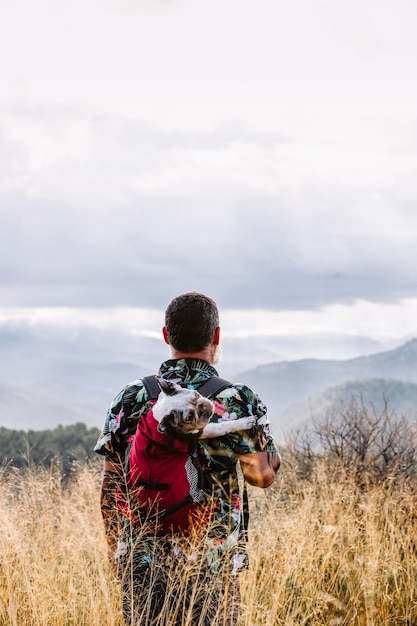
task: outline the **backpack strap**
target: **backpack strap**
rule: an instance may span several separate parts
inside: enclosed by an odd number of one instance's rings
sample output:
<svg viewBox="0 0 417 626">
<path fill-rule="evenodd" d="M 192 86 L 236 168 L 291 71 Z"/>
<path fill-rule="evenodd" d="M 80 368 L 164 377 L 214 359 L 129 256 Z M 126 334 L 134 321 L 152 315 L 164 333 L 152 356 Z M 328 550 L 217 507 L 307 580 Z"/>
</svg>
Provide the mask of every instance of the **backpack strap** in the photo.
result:
<svg viewBox="0 0 417 626">
<path fill-rule="evenodd" d="M 160 388 L 157 382 L 155 375 L 150 375 L 144 377 L 141 379 L 147 392 L 148 400 L 156 400 L 160 393 Z"/>
<path fill-rule="evenodd" d="M 198 392 L 205 397 L 210 398 L 217 396 L 220 392 L 228 387 L 232 386 L 231 382 L 218 376 L 213 376 L 199 386 L 197 389 Z"/>
<path fill-rule="evenodd" d="M 205 397 L 209 398 L 214 397 L 224 389 L 232 385 L 231 382 L 218 376 L 213 376 L 201 384 L 197 389 L 198 392 Z M 160 391 L 155 375 L 149 375 L 151 376 L 146 376 L 141 379 L 147 392 L 148 400 L 155 400 L 158 398 Z"/>
</svg>

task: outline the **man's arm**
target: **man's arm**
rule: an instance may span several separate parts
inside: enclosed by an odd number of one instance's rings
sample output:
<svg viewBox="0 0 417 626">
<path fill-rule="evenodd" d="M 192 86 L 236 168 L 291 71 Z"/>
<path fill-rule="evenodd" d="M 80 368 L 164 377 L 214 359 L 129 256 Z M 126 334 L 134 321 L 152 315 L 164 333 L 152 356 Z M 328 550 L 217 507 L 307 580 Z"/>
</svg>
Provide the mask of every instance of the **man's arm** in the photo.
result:
<svg viewBox="0 0 417 626">
<path fill-rule="evenodd" d="M 115 496 L 118 482 L 123 473 L 123 469 L 121 464 L 105 458 L 103 465 L 102 486 L 101 484 L 100 502 L 101 510 L 104 523 L 106 537 L 108 545 L 108 551 L 111 564 L 113 564 L 114 555 L 117 547 L 118 533 L 119 529 L 118 524 L 118 512 L 116 504 Z"/>
<path fill-rule="evenodd" d="M 243 475 L 247 482 L 251 485 L 262 488 L 266 488 L 272 485 L 281 463 L 281 458 L 278 452 L 257 452 L 239 456 L 239 460 Z"/>
</svg>

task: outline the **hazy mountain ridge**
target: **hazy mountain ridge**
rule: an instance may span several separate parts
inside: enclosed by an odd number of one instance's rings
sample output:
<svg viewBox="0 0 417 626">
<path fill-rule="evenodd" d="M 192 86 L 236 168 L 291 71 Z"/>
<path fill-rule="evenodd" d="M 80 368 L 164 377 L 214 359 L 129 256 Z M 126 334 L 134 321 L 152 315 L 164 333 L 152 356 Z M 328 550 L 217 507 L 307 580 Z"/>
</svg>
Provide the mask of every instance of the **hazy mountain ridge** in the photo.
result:
<svg viewBox="0 0 417 626">
<path fill-rule="evenodd" d="M 0 347 L 3 357 L 0 363 L 0 400 L 2 408 L 0 426 L 21 429 L 43 429 L 80 422 L 101 428 L 109 403 L 122 387 L 130 381 L 154 371 L 162 360 L 167 358 L 167 348 L 162 341 L 146 337 L 129 337 L 126 330 L 110 333 L 98 330 L 80 332 L 70 329 L 66 333 L 45 329 L 4 329 L 0 333 Z M 237 375 L 233 375 L 233 362 L 222 358 L 219 367 L 220 374 L 232 380 L 243 382 L 257 391 L 268 406 L 270 418 L 274 431 L 279 432 L 295 423 L 304 416 L 310 418 L 309 404 L 330 388 L 350 381 L 370 379 L 394 380 L 417 384 L 417 339 L 413 339 L 396 349 L 344 360 L 315 359 L 285 360 L 258 366 Z M 236 361 L 251 362 L 255 358 L 256 346 L 244 340 L 234 341 L 227 339 L 225 354 L 239 355 Z M 271 352 L 277 352 L 277 345 L 271 337 Z"/>
<path fill-rule="evenodd" d="M 407 383 L 417 383 L 417 339 L 413 339 L 402 346 L 393 350 L 347 360 L 329 360 L 305 359 L 300 361 L 273 363 L 244 372 L 238 378 L 258 392 L 268 406 L 271 421 L 277 430 L 281 431 L 292 426 L 300 421 L 311 417 L 310 403 L 319 403 L 318 398 L 328 389 L 349 382 L 351 391 L 356 387 L 364 392 L 364 381 L 376 379 L 385 381 L 380 385 L 381 393 L 386 389 L 392 389 L 392 381 Z M 396 393 L 396 402 L 399 403 L 399 397 Z M 329 404 L 324 398 L 320 401 Z"/>
<path fill-rule="evenodd" d="M 417 384 L 389 379 L 375 379 L 369 379 L 349 381 L 326 389 L 323 393 L 313 397 L 304 403 L 292 405 L 285 413 L 285 424 L 281 425 L 283 430 L 309 422 L 312 418 L 319 423 L 326 415 L 332 409 L 343 412 L 351 402 L 362 402 L 377 415 L 381 414 L 386 403 L 389 411 L 394 412 L 398 415 L 405 415 L 413 419 L 417 419 Z"/>
</svg>

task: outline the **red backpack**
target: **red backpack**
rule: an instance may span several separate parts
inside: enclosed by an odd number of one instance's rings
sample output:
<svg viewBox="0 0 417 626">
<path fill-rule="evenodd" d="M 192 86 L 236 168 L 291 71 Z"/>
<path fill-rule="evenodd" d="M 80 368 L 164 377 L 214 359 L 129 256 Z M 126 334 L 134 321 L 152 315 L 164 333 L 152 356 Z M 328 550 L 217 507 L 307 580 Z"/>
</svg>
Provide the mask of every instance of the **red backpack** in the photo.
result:
<svg viewBox="0 0 417 626">
<path fill-rule="evenodd" d="M 116 494 L 117 505 L 122 514 L 128 518 L 135 527 L 142 528 L 148 534 L 163 535 L 171 532 L 189 534 L 191 530 L 206 525 L 210 522 L 214 504 L 203 504 L 202 477 L 198 456 L 198 434 L 179 437 L 159 432 L 157 428 L 158 424 L 153 416 L 152 409 L 160 390 L 154 377 L 145 377 L 143 381 L 150 399 L 147 410 L 139 420 L 136 432 L 126 454 L 126 476 L 119 484 Z M 232 383 L 218 377 L 212 377 L 198 388 L 198 392 L 206 397 L 215 396 Z"/>
</svg>

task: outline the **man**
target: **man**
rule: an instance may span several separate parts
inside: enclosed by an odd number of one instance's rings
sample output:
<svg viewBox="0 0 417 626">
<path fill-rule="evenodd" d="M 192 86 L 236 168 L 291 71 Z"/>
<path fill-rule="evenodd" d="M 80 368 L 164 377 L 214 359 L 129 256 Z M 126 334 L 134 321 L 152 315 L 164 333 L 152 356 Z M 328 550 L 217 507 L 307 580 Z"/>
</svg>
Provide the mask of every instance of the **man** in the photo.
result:
<svg viewBox="0 0 417 626">
<path fill-rule="evenodd" d="M 216 439 L 200 440 L 198 454 L 204 477 L 203 488 L 207 505 L 204 510 L 210 510 L 209 531 L 187 541 L 175 536 L 154 537 L 143 529 L 139 532 L 125 519 L 120 523 L 115 503 L 116 484 L 123 479 L 124 457 L 128 441 L 136 428 L 138 417 L 148 401 L 147 391 L 142 381 L 138 380 L 127 385 L 114 400 L 108 412 L 104 428 L 95 448 L 97 452 L 104 455 L 104 465 L 101 504 L 110 554 L 116 557 L 123 583 L 123 608 L 126 625 L 157 624 L 171 626 L 178 624 L 236 626 L 240 601 L 238 574 L 247 564 L 245 516 L 237 469 L 238 462 L 245 481 L 251 485 L 267 489 L 272 484 L 280 464 L 280 458 L 269 430 L 266 408 L 257 395 L 245 385 L 231 384 L 212 398 L 216 408 L 213 420 L 224 418 L 232 419 L 252 415 L 256 418 L 256 425 L 250 431 L 230 434 Z M 219 316 L 216 303 L 204 294 L 192 292 L 177 296 L 167 307 L 163 335 L 165 342 L 170 346 L 172 358 L 160 365 L 159 376 L 195 390 L 216 374 L 220 337 Z M 201 561 L 196 557 L 203 554 Z M 207 503 L 213 503 L 211 510 Z"/>
</svg>

